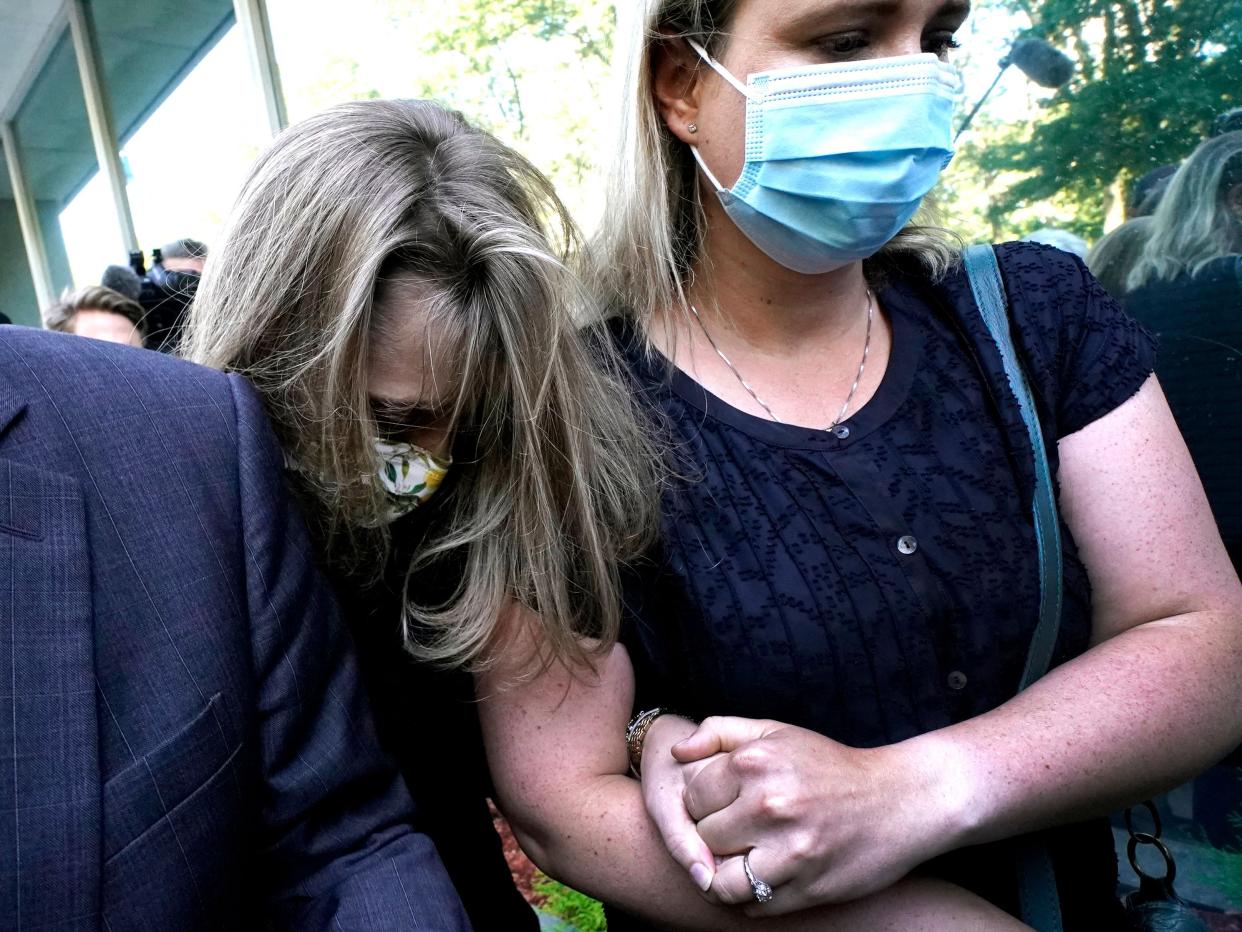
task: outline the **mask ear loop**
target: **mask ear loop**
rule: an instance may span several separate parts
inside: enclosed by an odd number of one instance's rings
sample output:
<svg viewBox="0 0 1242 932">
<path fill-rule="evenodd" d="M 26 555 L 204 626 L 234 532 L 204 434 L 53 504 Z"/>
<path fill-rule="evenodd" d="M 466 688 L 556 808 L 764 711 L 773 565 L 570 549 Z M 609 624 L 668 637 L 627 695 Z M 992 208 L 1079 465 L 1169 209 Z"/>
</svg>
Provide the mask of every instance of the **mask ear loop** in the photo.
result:
<svg viewBox="0 0 1242 932">
<path fill-rule="evenodd" d="M 686 41 L 705 63 L 714 70 L 724 79 L 744 96 L 750 98 L 755 96 L 753 90 L 741 81 L 710 56 L 703 47 L 696 40 L 687 37 Z"/>
<path fill-rule="evenodd" d="M 693 156 L 699 167 L 718 192 L 722 192 L 726 190 L 708 166 L 699 151 L 696 145 L 691 144 L 689 147 Z"/>
<path fill-rule="evenodd" d="M 687 37 L 686 42 L 699 56 L 702 60 L 740 93 L 749 99 L 754 96 L 752 89 L 738 80 L 735 76 L 716 61 L 706 52 L 705 48 L 694 39 Z M 723 193 L 726 189 L 706 164 L 696 145 L 689 144 L 692 154 L 700 168 L 717 191 Z"/>
</svg>

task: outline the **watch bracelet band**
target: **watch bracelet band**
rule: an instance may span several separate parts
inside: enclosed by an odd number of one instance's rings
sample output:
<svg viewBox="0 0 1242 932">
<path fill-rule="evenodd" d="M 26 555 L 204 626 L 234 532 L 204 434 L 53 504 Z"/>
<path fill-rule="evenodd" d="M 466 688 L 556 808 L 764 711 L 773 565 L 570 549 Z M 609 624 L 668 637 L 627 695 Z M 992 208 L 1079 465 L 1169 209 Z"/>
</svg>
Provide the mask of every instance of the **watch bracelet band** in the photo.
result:
<svg viewBox="0 0 1242 932">
<path fill-rule="evenodd" d="M 662 707 L 658 707 L 638 712 L 631 720 L 627 726 L 625 736 L 627 751 L 631 772 L 637 778 L 641 778 L 641 761 L 644 741 L 651 726 L 657 718 L 667 714 L 677 714 L 673 709 Z"/>
</svg>

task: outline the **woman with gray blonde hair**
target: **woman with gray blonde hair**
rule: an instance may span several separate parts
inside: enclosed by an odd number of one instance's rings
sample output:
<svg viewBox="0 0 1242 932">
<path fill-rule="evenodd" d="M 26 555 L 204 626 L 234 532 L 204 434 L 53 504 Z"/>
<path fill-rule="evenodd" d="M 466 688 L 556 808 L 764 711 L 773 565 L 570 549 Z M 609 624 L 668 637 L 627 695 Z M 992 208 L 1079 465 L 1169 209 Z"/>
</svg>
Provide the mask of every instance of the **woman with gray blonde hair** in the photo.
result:
<svg viewBox="0 0 1242 932">
<path fill-rule="evenodd" d="M 1242 254 L 1242 131 L 1235 131 L 1207 140 L 1177 169 L 1152 217 L 1145 248 L 1125 283 L 1130 291 L 1155 283 L 1170 281 L 1182 275 L 1197 276 L 1211 263 L 1222 258 Z"/>
<path fill-rule="evenodd" d="M 960 255 L 951 237 L 914 219 L 951 155 L 957 76 L 948 59 L 969 6 L 960 0 L 645 0 L 632 32 L 622 140 L 598 255 L 602 295 L 616 310 L 608 330 L 676 460 L 663 497 L 661 539 L 627 582 L 623 637 L 593 679 L 552 668 L 486 700 L 481 714 L 498 793 L 519 837 L 542 869 L 611 903 L 610 930 L 672 926 L 703 929 L 1018 928 L 1018 913 L 1040 929 L 1110 929 L 1122 924 L 1108 811 L 1175 784 L 1221 757 L 1242 738 L 1242 592 L 1153 371 L 1154 344 L 1071 255 L 1023 242 Z M 519 661 L 491 675 L 511 681 L 529 672 Z M 988 317 L 1006 298 L 1009 321 Z"/>
<path fill-rule="evenodd" d="M 491 669 L 517 646 L 498 633 L 497 620 L 519 606 L 538 622 L 543 663 L 590 664 L 596 644 L 612 644 L 619 625 L 618 567 L 647 540 L 655 509 L 655 461 L 606 345 L 588 345 L 574 320 L 584 296 L 569 265 L 577 241 L 573 225 L 546 179 L 528 162 L 456 113 L 430 102 L 370 100 L 335 106 L 287 130 L 260 159 L 245 184 L 222 244 L 213 252 L 192 310 L 185 351 L 196 362 L 244 374 L 258 389 L 286 453 L 290 476 L 340 590 L 375 708 L 381 741 L 398 762 L 476 929 L 538 928 L 510 879 L 487 808 L 488 782 L 469 671 Z"/>
</svg>

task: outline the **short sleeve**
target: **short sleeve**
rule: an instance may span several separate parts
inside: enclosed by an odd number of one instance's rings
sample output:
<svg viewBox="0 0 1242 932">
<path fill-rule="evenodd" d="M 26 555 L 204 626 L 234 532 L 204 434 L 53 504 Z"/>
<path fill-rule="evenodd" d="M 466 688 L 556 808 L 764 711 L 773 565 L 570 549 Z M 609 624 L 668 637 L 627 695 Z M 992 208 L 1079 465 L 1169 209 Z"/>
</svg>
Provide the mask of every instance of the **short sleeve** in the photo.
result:
<svg viewBox="0 0 1242 932">
<path fill-rule="evenodd" d="M 1028 359 L 1035 360 L 1043 378 L 1037 378 L 1045 404 L 1054 417 L 1058 440 L 1075 432 L 1111 412 L 1137 393 L 1156 368 L 1156 340 L 1093 277 L 1079 258 L 1058 249 L 1026 243 L 1005 245 L 998 250 L 1013 308 L 1019 342 L 1024 343 Z"/>
</svg>

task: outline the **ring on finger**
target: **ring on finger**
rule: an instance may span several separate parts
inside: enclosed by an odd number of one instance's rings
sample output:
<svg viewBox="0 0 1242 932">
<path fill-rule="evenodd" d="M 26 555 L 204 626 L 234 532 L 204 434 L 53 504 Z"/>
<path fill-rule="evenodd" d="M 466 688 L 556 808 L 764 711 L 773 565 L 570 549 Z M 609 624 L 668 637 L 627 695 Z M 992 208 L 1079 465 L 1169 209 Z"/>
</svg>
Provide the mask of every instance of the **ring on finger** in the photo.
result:
<svg viewBox="0 0 1242 932">
<path fill-rule="evenodd" d="M 743 855 L 742 865 L 750 885 L 753 896 L 758 904 L 765 904 L 771 902 L 774 897 L 774 893 L 771 886 L 756 876 L 750 864 L 749 859 L 750 851 Z"/>
</svg>

